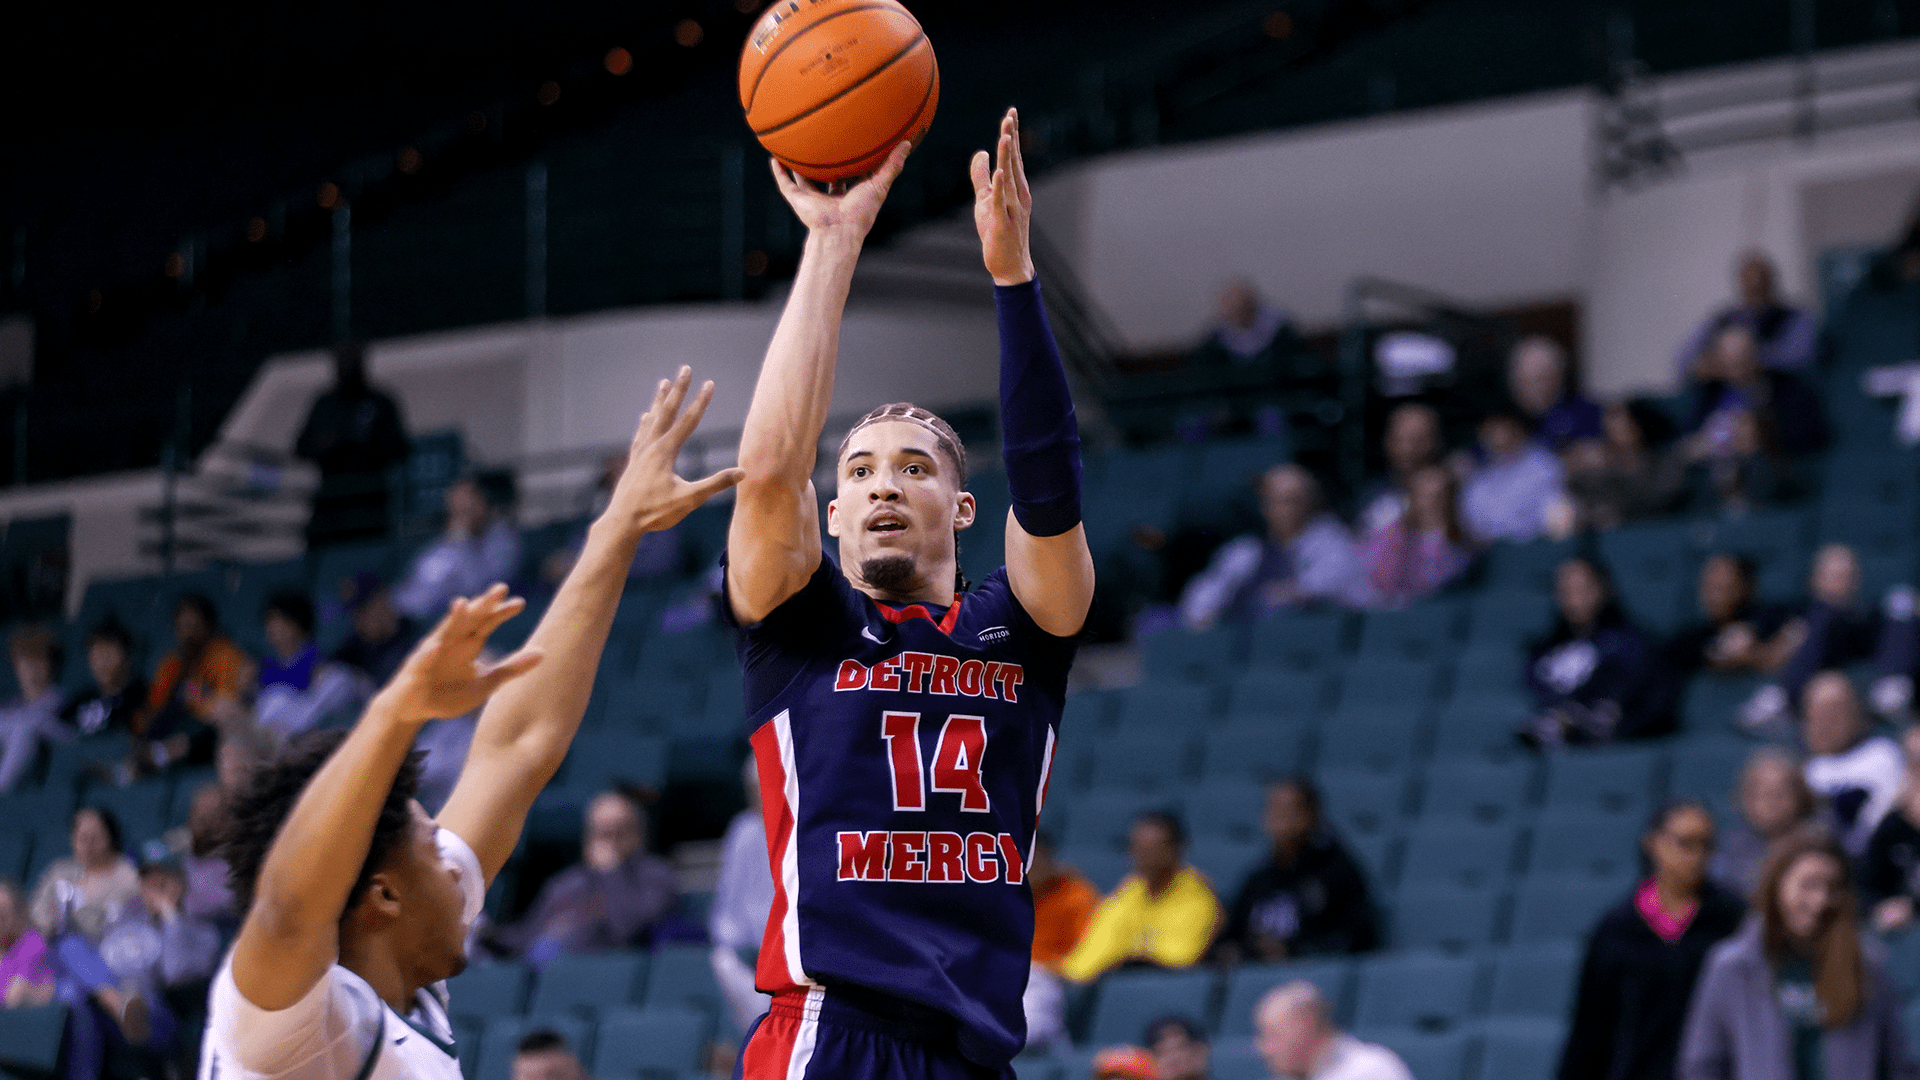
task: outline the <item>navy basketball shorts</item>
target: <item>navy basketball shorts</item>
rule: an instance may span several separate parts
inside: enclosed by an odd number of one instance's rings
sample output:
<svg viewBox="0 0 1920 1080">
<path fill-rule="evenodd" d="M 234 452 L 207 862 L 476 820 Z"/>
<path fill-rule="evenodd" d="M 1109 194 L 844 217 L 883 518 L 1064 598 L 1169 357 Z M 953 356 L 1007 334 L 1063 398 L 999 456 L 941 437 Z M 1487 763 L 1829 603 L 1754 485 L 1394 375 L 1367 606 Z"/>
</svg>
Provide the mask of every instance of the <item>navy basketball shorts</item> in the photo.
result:
<svg viewBox="0 0 1920 1080">
<path fill-rule="evenodd" d="M 747 1039 L 734 1075 L 735 1080 L 1014 1080 L 1010 1065 L 996 1069 L 967 1060 L 956 1048 L 953 1020 L 929 1009 L 861 991 L 817 988 L 776 994 L 767 1013 L 756 1022 Z"/>
</svg>

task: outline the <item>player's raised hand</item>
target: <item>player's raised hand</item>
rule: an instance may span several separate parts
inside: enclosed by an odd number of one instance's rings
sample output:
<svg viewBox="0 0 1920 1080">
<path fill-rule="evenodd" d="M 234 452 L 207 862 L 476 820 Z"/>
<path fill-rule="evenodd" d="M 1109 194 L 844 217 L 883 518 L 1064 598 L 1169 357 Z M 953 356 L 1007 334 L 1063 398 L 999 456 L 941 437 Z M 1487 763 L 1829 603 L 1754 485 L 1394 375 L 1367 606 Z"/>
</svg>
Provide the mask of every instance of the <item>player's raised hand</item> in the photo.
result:
<svg viewBox="0 0 1920 1080">
<path fill-rule="evenodd" d="M 1021 284 L 1034 278 L 1029 239 L 1032 199 L 1021 154 L 1017 110 L 1010 108 L 1002 119 L 994 156 L 982 149 L 971 160 L 970 173 L 975 195 L 974 216 L 987 270 L 997 285 Z"/>
<path fill-rule="evenodd" d="M 689 403 L 686 398 L 692 379 L 691 368 L 682 366 L 672 381 L 660 379 L 650 408 L 641 418 L 624 471 L 615 486 L 603 520 L 615 521 L 640 532 L 660 531 L 672 527 L 713 496 L 739 483 L 746 475 L 741 468 L 724 469 L 696 482 L 683 479 L 673 470 L 679 453 L 703 416 L 713 394 L 714 384 L 707 380 Z"/>
<path fill-rule="evenodd" d="M 903 168 L 912 146 L 902 141 L 876 171 L 861 181 L 844 188 L 837 184 L 826 190 L 787 169 L 776 158 L 771 164 L 776 184 L 803 224 L 812 232 L 844 231 L 862 240 L 871 229 L 891 187 Z"/>
<path fill-rule="evenodd" d="M 412 723 L 454 717 L 472 711 L 507 682 L 531 670 L 543 657 L 538 650 L 524 648 L 497 662 L 482 663 L 479 657 L 491 632 L 525 609 L 524 600 L 509 596 L 505 584 L 496 584 L 478 597 L 454 599 L 447 615 L 415 648 L 381 693 L 398 719 Z"/>
</svg>

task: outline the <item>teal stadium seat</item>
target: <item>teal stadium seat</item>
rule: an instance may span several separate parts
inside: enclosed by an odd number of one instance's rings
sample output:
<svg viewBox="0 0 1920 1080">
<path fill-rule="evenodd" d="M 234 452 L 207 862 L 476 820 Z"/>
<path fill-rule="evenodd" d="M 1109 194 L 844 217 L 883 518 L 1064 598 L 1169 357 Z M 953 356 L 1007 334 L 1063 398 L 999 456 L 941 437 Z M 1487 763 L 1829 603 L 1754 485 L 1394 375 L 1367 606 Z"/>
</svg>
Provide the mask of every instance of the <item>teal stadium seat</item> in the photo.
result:
<svg viewBox="0 0 1920 1080">
<path fill-rule="evenodd" d="M 1689 733 L 1714 733 L 1731 734 L 1736 728 L 1741 708 L 1763 684 L 1764 680 L 1749 674 L 1701 672 L 1690 677 L 1683 691 L 1679 708 L 1681 728 Z"/>
<path fill-rule="evenodd" d="M 595 1080 L 676 1080 L 683 1073 L 696 1069 L 701 1063 L 702 1053 L 711 1036 L 712 1024 L 706 1013 L 687 1007 L 650 1007 L 643 1009 L 614 1009 L 603 1014 L 596 1033 L 593 1072 Z"/>
<path fill-rule="evenodd" d="M 1536 766 L 1533 760 L 1525 758 L 1497 761 L 1470 757 L 1440 759 L 1428 764 L 1422 788 L 1421 812 L 1424 817 L 1490 823 L 1514 821 L 1529 808 L 1536 780 Z"/>
<path fill-rule="evenodd" d="M 1262 829 L 1266 798 L 1265 785 L 1249 780 L 1211 779 L 1187 791 L 1183 799 L 1186 810 L 1186 822 L 1194 836 L 1233 841 L 1264 841 Z"/>
<path fill-rule="evenodd" d="M 9 827 L 7 831 L 0 833 L 0 878 L 18 883 L 25 882 L 30 883 L 28 876 L 33 840 L 32 834 L 24 829 L 18 830 Z"/>
<path fill-rule="evenodd" d="M 1327 676 L 1319 671 L 1264 668 L 1246 672 L 1233 680 L 1228 687 L 1226 713 L 1229 720 L 1249 719 L 1268 720 L 1281 719 L 1310 722 L 1315 721 L 1321 716 L 1328 699 L 1330 686 Z"/>
<path fill-rule="evenodd" d="M 1187 853 L 1188 861 L 1208 878 L 1224 905 L 1230 903 L 1249 872 L 1270 857 L 1271 845 L 1257 840 L 1237 840 L 1199 835 L 1190 843 Z"/>
<path fill-rule="evenodd" d="M 1409 661 L 1419 663 L 1428 663 L 1446 658 L 1456 646 L 1461 610 L 1459 604 L 1449 599 L 1427 601 L 1404 609 L 1371 612 L 1364 615 L 1356 657 L 1362 663 Z"/>
<path fill-rule="evenodd" d="M 1104 895 L 1113 892 L 1132 869 L 1126 853 L 1106 844 L 1080 844 L 1071 846 L 1063 845 L 1060 852 L 1061 861 L 1080 871 L 1096 889 Z"/>
<path fill-rule="evenodd" d="M 1532 825 L 1527 865 L 1528 874 L 1608 880 L 1636 874 L 1641 860 L 1640 839 L 1646 823 L 1643 815 L 1615 815 L 1549 810 L 1539 816 Z"/>
<path fill-rule="evenodd" d="M 1554 574 L 1559 564 L 1578 551 L 1573 541 L 1536 540 L 1524 543 L 1503 543 L 1494 545 L 1485 556 L 1484 587 L 1489 590 L 1511 591 L 1550 595 L 1554 584 Z"/>
<path fill-rule="evenodd" d="M 622 952 L 606 954 L 569 954 L 555 958 L 540 971 L 528 1009 L 529 1014 L 544 1016 L 572 1013 L 591 1015 L 602 1009 L 637 1003 L 645 982 L 648 958 L 645 953 Z"/>
<path fill-rule="evenodd" d="M 1481 1080 L 1545 1080 L 1556 1075 L 1566 1032 L 1565 1020 L 1556 1018 L 1531 1020 L 1496 1019 L 1488 1021 L 1481 1029 Z"/>
<path fill-rule="evenodd" d="M 1214 976 L 1210 968 L 1173 971 L 1141 971 L 1121 970 L 1110 973 L 1101 981 L 1089 1033 L 1089 1045 L 1143 1044 L 1146 1026 L 1159 1017 L 1170 1015 L 1186 1015 L 1205 1028 L 1207 1023 Z"/>
<path fill-rule="evenodd" d="M 1066 699 L 1062 721 L 1062 730 L 1072 737 L 1090 737 L 1095 730 L 1108 727 L 1114 715 L 1115 694 L 1111 691 L 1093 690 L 1072 693 Z"/>
<path fill-rule="evenodd" d="M 1502 886 L 1513 870 L 1516 861 L 1518 830 L 1513 824 L 1481 823 L 1469 820 L 1440 818 L 1428 815 L 1417 820 L 1407 834 L 1400 875 L 1404 884 L 1441 885 L 1486 889 Z"/>
<path fill-rule="evenodd" d="M 1463 654 L 1454 666 L 1449 701 L 1453 703 L 1473 703 L 1489 706 L 1519 705 L 1524 708 L 1531 700 L 1526 684 L 1527 655 L 1517 648 L 1503 647 L 1497 650 L 1482 649 Z"/>
<path fill-rule="evenodd" d="M 1519 758 L 1522 749 L 1515 734 L 1531 716 L 1531 705 L 1524 700 L 1498 699 L 1494 700 L 1454 700 L 1441 707 L 1435 718 L 1432 752 L 1437 759 L 1475 759 L 1483 761 L 1504 762 Z"/>
<path fill-rule="evenodd" d="M 1246 963 L 1232 970 L 1228 976 L 1219 1033 L 1222 1039 L 1248 1038 L 1254 1034 L 1254 1011 L 1260 999 L 1273 988 L 1295 980 L 1304 980 L 1315 985 L 1329 1004 L 1337 1021 L 1346 1023 L 1351 1014 L 1351 1006 L 1357 975 L 1355 962 L 1342 958 L 1273 963 Z"/>
<path fill-rule="evenodd" d="M 99 806 L 112 812 L 120 821 L 127 851 L 135 851 L 148 840 L 156 839 L 165 831 L 170 790 L 169 782 L 163 778 L 151 778 L 123 787 L 95 785 L 87 789 L 82 800 L 82 804 Z"/>
<path fill-rule="evenodd" d="M 1242 649 L 1242 637 L 1239 625 L 1227 625 L 1200 632 L 1192 632 L 1175 628 L 1148 637 L 1141 644 L 1142 659 L 1148 677 L 1189 682 L 1211 682 L 1229 676 L 1238 666 Z"/>
<path fill-rule="evenodd" d="M 1016 1058 L 1010 1063 L 1016 1080 L 1065 1080 L 1066 1074 L 1062 1063 L 1052 1058 L 1023 1056 Z"/>
<path fill-rule="evenodd" d="M 1067 821 L 1061 843 L 1078 847 L 1098 846 L 1117 851 L 1124 850 L 1134 821 L 1140 814 L 1154 810 L 1171 809 L 1177 812 L 1182 808 L 1177 795 L 1157 793 L 1130 787 L 1093 789 L 1067 799 L 1061 808 Z M 1066 793 L 1055 791 L 1051 798 L 1060 798 Z"/>
<path fill-rule="evenodd" d="M 1674 744 L 1668 788 L 1670 797 L 1699 800 L 1710 806 L 1734 793 L 1745 761 L 1755 748 L 1752 744 L 1730 736 L 1693 737 Z"/>
<path fill-rule="evenodd" d="M 1162 733 L 1174 728 L 1186 730 L 1198 723 L 1204 723 L 1213 715 L 1215 691 L 1212 685 L 1160 680 L 1146 682 L 1120 692 L 1118 697 L 1117 728 L 1130 733 Z"/>
<path fill-rule="evenodd" d="M 1342 834 L 1349 837 L 1399 831 L 1406 807 L 1407 777 L 1403 774 L 1380 774 L 1340 770 L 1322 770 L 1315 777 L 1322 799 L 1323 817 Z"/>
<path fill-rule="evenodd" d="M 1645 816 L 1661 794 L 1666 765 L 1659 751 L 1649 747 L 1566 751 L 1549 757 L 1543 805 L 1554 810 Z"/>
<path fill-rule="evenodd" d="M 1397 1029 L 1361 1033 L 1367 1038 L 1389 1048 L 1399 1055 L 1412 1075 L 1420 1080 L 1465 1080 L 1470 1039 L 1465 1032 L 1455 1031 L 1437 1032 Z"/>
<path fill-rule="evenodd" d="M 1329 719 L 1319 731 L 1316 765 L 1319 770 L 1353 771 L 1381 774 L 1399 774 L 1410 770 L 1417 764 L 1423 727 L 1420 713 L 1415 706 L 1404 705 L 1375 712 L 1342 714 Z"/>
<path fill-rule="evenodd" d="M 1489 1014 L 1495 1017 L 1517 1017 L 1541 1020 L 1562 1021 L 1568 1016 L 1572 1004 L 1581 956 L 1579 944 L 1573 941 L 1553 941 L 1509 946 L 1494 954 Z"/>
<path fill-rule="evenodd" d="M 667 778 L 667 743 L 660 738 L 607 730 L 582 731 L 577 735 L 560 777 L 568 787 L 598 791 L 623 783 L 659 789 L 664 786 Z"/>
<path fill-rule="evenodd" d="M 1210 1059 L 1210 1080 L 1268 1080 L 1270 1072 L 1264 1060 L 1255 1047 L 1244 1045 L 1225 1045 L 1214 1049 Z"/>
<path fill-rule="evenodd" d="M 1276 780 L 1303 771 L 1312 737 L 1310 729 L 1298 722 L 1250 721 L 1244 719 L 1205 731 L 1201 738 L 1200 776 L 1208 783 Z"/>
<path fill-rule="evenodd" d="M 1477 958 L 1449 956 L 1434 952 L 1399 952 L 1361 960 L 1353 1026 L 1356 1030 L 1371 1031 L 1412 1029 L 1443 1030 L 1454 1027 L 1471 1016 L 1480 991 L 1481 965 Z"/>
<path fill-rule="evenodd" d="M 1350 618 L 1346 613 L 1337 611 L 1289 612 L 1271 614 L 1254 622 L 1250 630 L 1247 649 L 1249 667 L 1303 670 L 1325 670 L 1345 653 Z"/>
<path fill-rule="evenodd" d="M 1584 938 L 1590 932 L 1607 909 L 1624 898 L 1632 887 L 1634 877 L 1626 876 L 1609 880 L 1550 876 L 1524 878 L 1517 892 L 1510 938 L 1516 944 Z"/>
<path fill-rule="evenodd" d="M 657 946 L 652 952 L 648 969 L 644 1002 L 646 1008 L 685 1007 L 716 1017 L 724 1011 L 725 999 L 713 972 L 709 946 L 695 944 Z"/>
<path fill-rule="evenodd" d="M 1456 953 L 1486 946 L 1494 940 L 1502 904 L 1500 891 L 1492 885 L 1473 887 L 1444 883 L 1404 882 L 1395 895 L 1388 940 L 1395 949 L 1435 949 Z"/>
<path fill-rule="evenodd" d="M 35 1008 L 0 1009 L 0 1065 L 38 1074 L 53 1074 L 60 1060 L 68 1010 L 64 1004 L 52 1004 Z"/>
<path fill-rule="evenodd" d="M 1375 662 L 1351 664 L 1342 676 L 1337 706 L 1343 715 L 1377 709 L 1387 709 L 1417 713 L 1437 699 L 1444 672 L 1439 664 L 1415 661 Z"/>
<path fill-rule="evenodd" d="M 453 1018 L 482 1022 L 497 1017 L 519 1015 L 525 1004 L 532 971 L 526 963 L 518 961 L 502 961 L 471 966 L 447 982 Z"/>
<path fill-rule="evenodd" d="M 1544 633 L 1550 626 L 1555 613 L 1550 594 L 1536 590 L 1503 588 L 1498 590 L 1482 592 L 1471 599 L 1467 617 L 1469 641 L 1516 647 Z"/>
<path fill-rule="evenodd" d="M 1123 730 L 1100 739 L 1092 746 L 1089 755 L 1089 785 L 1095 788 L 1112 788 L 1132 786 L 1151 791 L 1170 790 L 1180 785 L 1187 776 L 1193 740 L 1188 730 L 1173 717 L 1160 731 Z"/>
<path fill-rule="evenodd" d="M 1677 628 L 1692 592 L 1694 560 L 1685 524 L 1676 522 L 1627 526 L 1599 536 L 1600 555 L 1610 568 L 1621 603 L 1643 628 L 1656 633 L 1667 633 Z"/>
</svg>

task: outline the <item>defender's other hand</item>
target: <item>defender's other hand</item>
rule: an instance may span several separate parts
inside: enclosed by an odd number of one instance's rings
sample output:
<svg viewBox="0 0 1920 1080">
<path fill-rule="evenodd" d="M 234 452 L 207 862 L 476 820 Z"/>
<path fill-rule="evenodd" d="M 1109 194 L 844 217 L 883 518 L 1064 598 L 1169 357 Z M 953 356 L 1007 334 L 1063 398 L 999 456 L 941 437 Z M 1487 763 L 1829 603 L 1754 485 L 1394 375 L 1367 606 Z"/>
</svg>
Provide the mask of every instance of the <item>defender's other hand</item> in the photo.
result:
<svg viewBox="0 0 1920 1080">
<path fill-rule="evenodd" d="M 493 664 L 481 663 L 479 657 L 491 632 L 525 609 L 524 600 L 509 596 L 505 584 L 496 584 L 475 599 L 456 598 L 451 604 L 447 616 L 419 643 L 381 693 L 401 721 L 420 722 L 463 715 L 479 707 L 503 684 L 531 670 L 543 658 L 539 650 L 524 648 Z"/>
<path fill-rule="evenodd" d="M 912 146 L 902 141 L 876 171 L 864 179 L 842 190 L 838 184 L 824 191 L 814 183 L 790 171 L 776 159 L 771 160 L 772 171 L 779 189 L 800 220 L 811 232 L 822 233 L 840 232 L 862 240 L 871 229 L 891 187 L 903 168 Z"/>
<path fill-rule="evenodd" d="M 641 418 L 626 465 L 613 491 L 605 518 L 644 533 L 669 529 L 713 496 L 739 483 L 746 473 L 738 468 L 724 469 L 695 482 L 677 476 L 673 468 L 682 448 L 701 420 L 714 392 L 714 383 L 707 381 L 682 412 L 692 377 L 690 367 L 682 366 L 672 381 L 661 379 L 648 412 Z"/>
<path fill-rule="evenodd" d="M 1001 121 L 996 155 L 992 161 L 985 150 L 977 152 L 971 161 L 970 173 L 975 195 L 974 220 L 981 240 L 984 264 L 997 286 L 1027 283 L 1035 277 L 1029 243 L 1032 200 L 1021 153 L 1017 109 L 1009 109 Z"/>
</svg>

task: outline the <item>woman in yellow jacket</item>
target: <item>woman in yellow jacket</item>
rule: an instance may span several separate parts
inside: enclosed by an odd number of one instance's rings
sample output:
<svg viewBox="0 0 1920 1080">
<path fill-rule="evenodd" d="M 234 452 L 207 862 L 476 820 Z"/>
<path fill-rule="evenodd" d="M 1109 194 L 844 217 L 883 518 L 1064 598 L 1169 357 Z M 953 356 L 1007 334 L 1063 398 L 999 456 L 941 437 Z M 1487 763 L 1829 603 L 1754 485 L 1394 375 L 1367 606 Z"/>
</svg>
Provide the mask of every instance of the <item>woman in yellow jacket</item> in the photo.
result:
<svg viewBox="0 0 1920 1080">
<path fill-rule="evenodd" d="M 1154 811 L 1138 816 L 1129 835 L 1129 853 L 1134 869 L 1115 892 L 1100 903 L 1082 939 L 1059 967 L 1063 975 L 1078 982 L 1090 982 L 1114 967 L 1129 963 L 1146 963 L 1168 968 L 1189 967 L 1201 958 L 1214 936 L 1223 912 L 1207 877 L 1184 862 L 1185 832 L 1180 820 L 1170 812 Z"/>
</svg>

